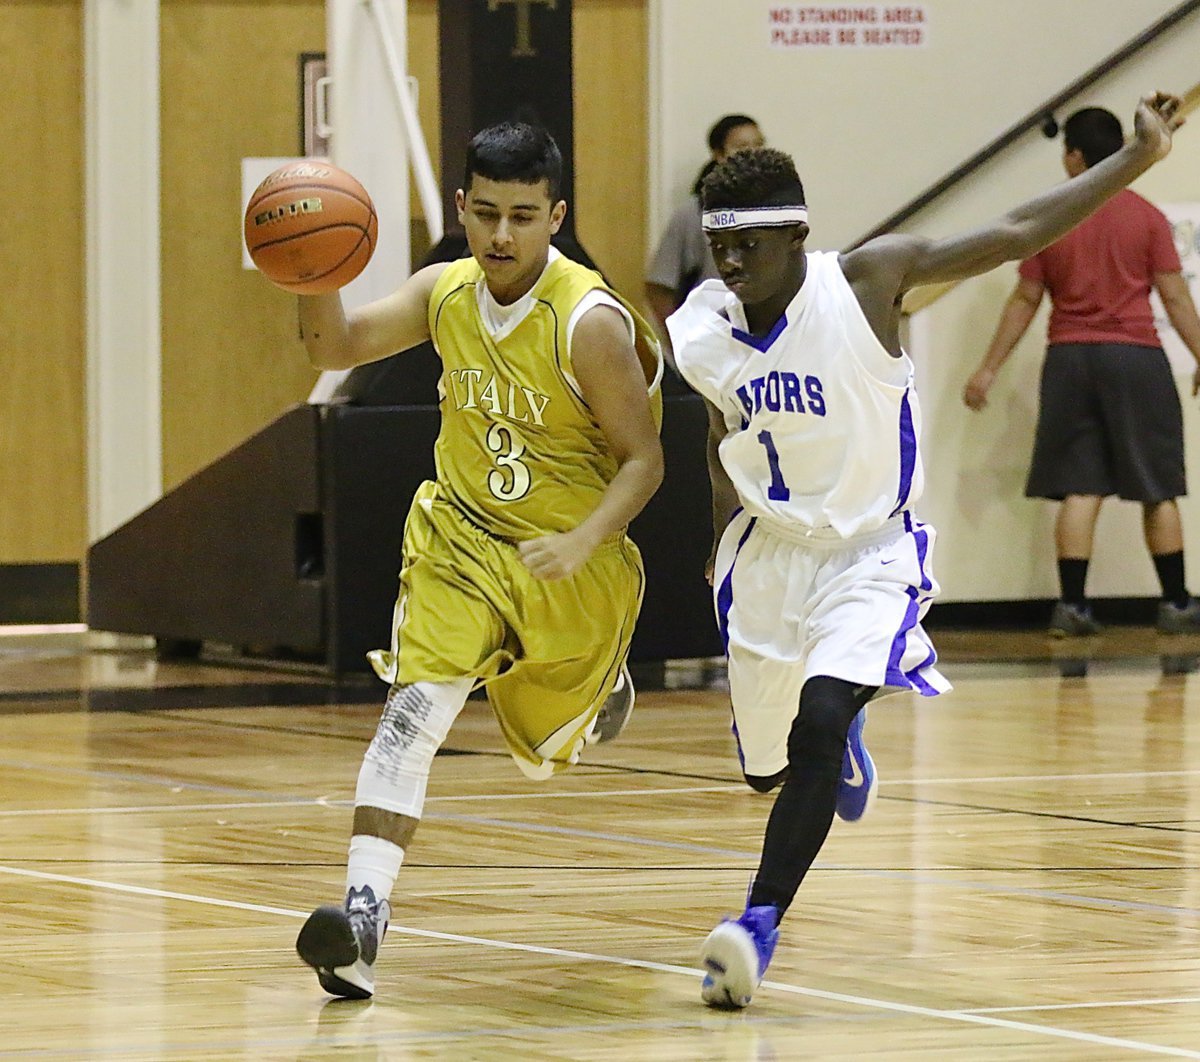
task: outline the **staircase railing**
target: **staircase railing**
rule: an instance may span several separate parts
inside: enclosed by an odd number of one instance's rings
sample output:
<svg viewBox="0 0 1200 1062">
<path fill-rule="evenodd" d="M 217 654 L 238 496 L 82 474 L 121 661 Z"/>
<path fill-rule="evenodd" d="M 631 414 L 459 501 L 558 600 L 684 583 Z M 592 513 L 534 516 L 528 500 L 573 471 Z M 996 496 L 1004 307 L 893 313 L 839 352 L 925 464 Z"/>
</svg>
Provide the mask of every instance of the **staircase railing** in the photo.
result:
<svg viewBox="0 0 1200 1062">
<path fill-rule="evenodd" d="M 959 285 L 959 281 L 925 286 L 913 290 L 906 295 L 903 305 L 903 312 L 910 315 L 927 308 Z M 1182 98 L 1180 114 L 1186 116 L 1200 107 L 1200 83 L 1190 89 Z"/>
<path fill-rule="evenodd" d="M 875 237 L 890 232 L 964 179 L 1030 130 L 1053 121 L 1054 112 L 1065 103 L 1078 95 L 1149 45 L 1200 8 L 1200 0 L 1185 0 L 1145 30 L 1099 62 L 1052 97 L 1031 111 L 1013 126 L 856 241 L 851 247 L 856 247 Z"/>
</svg>

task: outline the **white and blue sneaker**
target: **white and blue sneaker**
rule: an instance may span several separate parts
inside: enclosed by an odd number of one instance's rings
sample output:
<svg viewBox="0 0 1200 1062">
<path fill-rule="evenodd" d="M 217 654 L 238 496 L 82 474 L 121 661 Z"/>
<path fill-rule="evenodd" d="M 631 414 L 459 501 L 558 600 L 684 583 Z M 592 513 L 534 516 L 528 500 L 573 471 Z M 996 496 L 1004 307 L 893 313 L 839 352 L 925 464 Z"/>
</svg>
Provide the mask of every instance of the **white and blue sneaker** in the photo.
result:
<svg viewBox="0 0 1200 1062">
<path fill-rule="evenodd" d="M 724 920 L 711 931 L 702 948 L 701 961 L 705 971 L 701 992 L 703 1001 L 712 1007 L 738 1009 L 748 1006 L 770 962 L 779 936 L 778 924 L 779 912 L 773 904 L 747 908 L 739 918 Z"/>
<path fill-rule="evenodd" d="M 325 905 L 318 908 L 307 919 L 297 938 L 296 948 L 301 959 L 315 969 L 321 986 L 331 995 L 354 999 L 368 999 L 374 995 L 374 963 L 388 926 L 391 908 L 386 899 L 377 900 L 371 888 L 365 885 L 360 889 L 351 888 L 343 906 Z"/>
<path fill-rule="evenodd" d="M 841 819 L 848 822 L 856 822 L 863 818 L 872 805 L 875 797 L 877 780 L 877 772 L 873 761 L 865 745 L 863 733 L 866 719 L 865 706 L 855 716 L 849 729 L 843 761 L 842 774 L 837 793 L 836 812 Z"/>
</svg>

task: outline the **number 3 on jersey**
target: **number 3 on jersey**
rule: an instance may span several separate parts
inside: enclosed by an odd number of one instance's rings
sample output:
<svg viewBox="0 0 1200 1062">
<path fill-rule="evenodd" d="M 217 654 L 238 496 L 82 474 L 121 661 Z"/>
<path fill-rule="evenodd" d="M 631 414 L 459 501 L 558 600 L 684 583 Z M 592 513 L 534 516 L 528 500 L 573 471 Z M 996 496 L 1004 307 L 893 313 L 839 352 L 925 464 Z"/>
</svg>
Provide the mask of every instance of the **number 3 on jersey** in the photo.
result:
<svg viewBox="0 0 1200 1062">
<path fill-rule="evenodd" d="M 757 436 L 758 441 L 763 445 L 767 452 L 771 481 L 767 493 L 768 499 L 776 501 L 788 501 L 790 497 L 790 491 L 785 482 L 780 468 L 779 455 L 770 432 L 763 429 Z"/>
<path fill-rule="evenodd" d="M 520 459 L 525 450 L 524 444 L 511 428 L 494 422 L 487 432 L 486 441 L 488 448 L 495 455 L 495 462 L 500 467 L 489 472 L 487 483 L 490 491 L 498 500 L 511 501 L 522 497 L 530 490 L 531 476 L 528 468 Z"/>
</svg>

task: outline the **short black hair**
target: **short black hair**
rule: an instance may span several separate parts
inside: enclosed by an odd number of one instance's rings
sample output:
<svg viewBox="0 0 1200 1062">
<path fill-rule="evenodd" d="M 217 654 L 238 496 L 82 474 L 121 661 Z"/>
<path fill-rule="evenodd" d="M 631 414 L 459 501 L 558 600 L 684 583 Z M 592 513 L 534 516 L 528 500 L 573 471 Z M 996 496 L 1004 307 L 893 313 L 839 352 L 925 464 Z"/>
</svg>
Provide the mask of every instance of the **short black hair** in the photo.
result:
<svg viewBox="0 0 1200 1062">
<path fill-rule="evenodd" d="M 743 114 L 729 114 L 720 118 L 709 130 L 707 140 L 710 150 L 714 152 L 723 152 L 729 135 L 734 129 L 749 125 L 758 125 L 755 119 Z"/>
<path fill-rule="evenodd" d="M 563 164 L 561 153 L 554 139 L 544 127 L 516 121 L 502 123 L 485 128 L 473 137 L 467 150 L 463 190 L 468 191 L 475 175 L 499 182 L 516 182 L 533 185 L 547 180 L 550 201 L 556 203 L 561 193 Z"/>
<path fill-rule="evenodd" d="M 804 190 L 791 156 L 779 150 L 767 148 L 742 150 L 730 156 L 716 166 L 705 178 L 701 187 L 701 202 L 704 210 L 732 207 L 787 205 L 805 205 Z"/>
<path fill-rule="evenodd" d="M 1088 107 L 1074 112 L 1065 122 L 1063 128 L 1064 142 L 1067 151 L 1080 150 L 1087 167 L 1091 167 L 1105 158 L 1117 152 L 1124 145 L 1124 135 L 1120 120 L 1109 110 L 1097 107 Z"/>
</svg>

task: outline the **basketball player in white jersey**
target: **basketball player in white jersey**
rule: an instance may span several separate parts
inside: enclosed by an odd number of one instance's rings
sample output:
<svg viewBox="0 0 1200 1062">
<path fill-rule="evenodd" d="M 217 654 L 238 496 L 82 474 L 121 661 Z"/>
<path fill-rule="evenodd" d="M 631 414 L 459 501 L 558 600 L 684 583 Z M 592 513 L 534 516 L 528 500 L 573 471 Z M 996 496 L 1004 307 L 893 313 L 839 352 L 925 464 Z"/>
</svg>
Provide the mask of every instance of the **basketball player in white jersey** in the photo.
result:
<svg viewBox="0 0 1200 1062">
<path fill-rule="evenodd" d="M 847 253 L 806 253 L 807 213 L 802 185 L 790 156 L 767 148 L 736 153 L 718 166 L 702 184 L 703 224 L 723 282 L 705 281 L 667 322 L 680 373 L 709 404 L 709 464 L 713 490 L 714 546 L 709 568 L 719 626 L 726 645 L 735 733 L 745 778 L 760 793 L 780 787 L 767 824 L 762 856 L 741 916 L 718 924 L 703 945 L 703 999 L 714 1006 L 745 1007 L 762 978 L 778 937 L 778 925 L 828 834 L 836 810 L 845 820 L 861 818 L 874 787 L 874 768 L 862 742 L 863 705 L 877 693 L 898 688 L 932 696 L 950 687 L 934 667 L 936 655 L 919 622 L 938 590 L 931 568 L 935 532 L 912 513 L 924 485 L 918 442 L 920 417 L 911 363 L 899 345 L 899 311 L 902 294 L 918 285 L 958 280 L 1031 255 L 1054 241 L 1170 151 L 1172 133 L 1182 122 L 1176 97 L 1158 94 L 1140 101 L 1133 140 L 1109 159 L 975 231 L 938 240 L 911 235 L 885 235 Z"/>
</svg>

